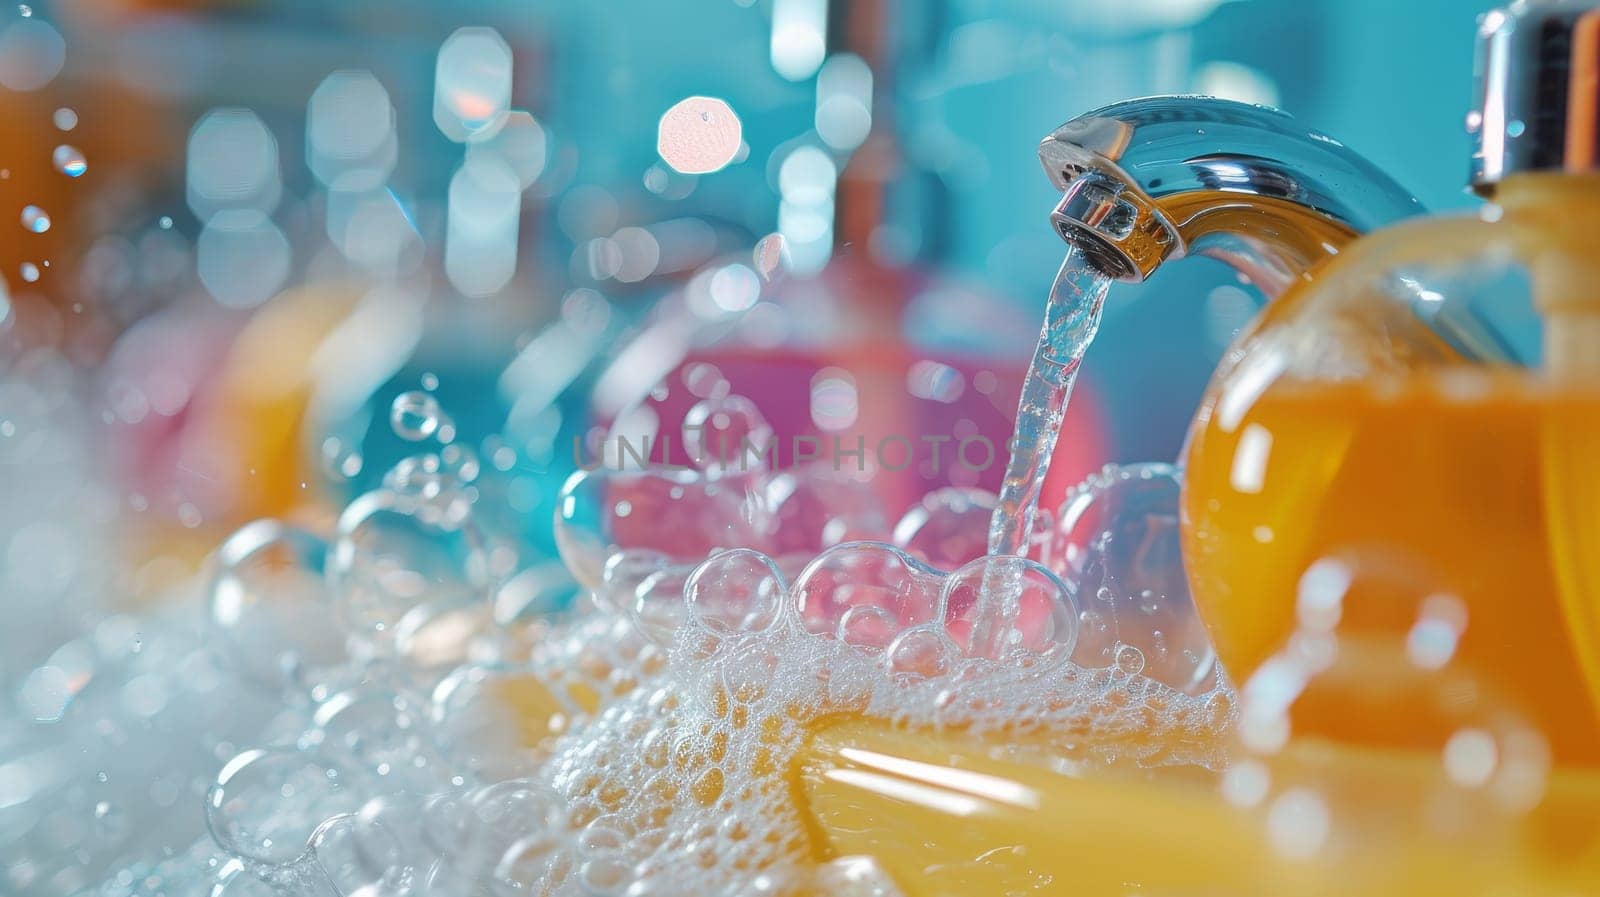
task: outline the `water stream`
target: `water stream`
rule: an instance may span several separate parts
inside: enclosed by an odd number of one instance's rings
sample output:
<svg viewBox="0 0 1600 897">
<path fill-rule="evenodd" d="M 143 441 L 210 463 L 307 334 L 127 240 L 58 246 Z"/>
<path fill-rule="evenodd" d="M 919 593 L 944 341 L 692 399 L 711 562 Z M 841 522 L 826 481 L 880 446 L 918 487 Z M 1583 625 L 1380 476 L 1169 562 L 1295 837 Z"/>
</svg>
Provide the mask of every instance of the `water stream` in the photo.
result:
<svg viewBox="0 0 1600 897">
<path fill-rule="evenodd" d="M 1044 482 L 1084 354 L 1097 333 L 1106 294 L 1112 281 L 1092 266 L 1078 249 L 1071 247 L 1057 275 L 1050 294 L 1040 337 L 1021 394 L 1008 465 L 990 527 L 987 546 L 991 555 L 1026 555 Z"/>
</svg>

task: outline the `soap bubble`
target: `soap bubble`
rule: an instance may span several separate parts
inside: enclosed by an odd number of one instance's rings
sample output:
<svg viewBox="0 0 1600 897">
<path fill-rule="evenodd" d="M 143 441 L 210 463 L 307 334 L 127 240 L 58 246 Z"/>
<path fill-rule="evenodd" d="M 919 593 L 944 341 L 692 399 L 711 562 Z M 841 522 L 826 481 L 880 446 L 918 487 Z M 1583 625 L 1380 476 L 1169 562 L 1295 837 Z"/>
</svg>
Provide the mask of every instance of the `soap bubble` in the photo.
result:
<svg viewBox="0 0 1600 897">
<path fill-rule="evenodd" d="M 878 651 L 886 649 L 900 630 L 899 622 L 895 614 L 885 607 L 867 604 L 848 607 L 839 618 L 833 634 L 840 641 L 855 647 Z"/>
<path fill-rule="evenodd" d="M 489 554 L 476 527 L 469 521 L 441 515 L 437 507 L 415 498 L 381 490 L 365 494 L 351 503 L 339 517 L 336 542 L 327 568 L 342 618 L 355 631 L 371 635 L 389 631 L 412 609 L 429 602 L 488 600 L 493 591 Z"/>
<path fill-rule="evenodd" d="M 912 628 L 901 633 L 888 646 L 885 658 L 887 669 L 896 680 L 903 682 L 937 678 L 946 675 L 952 670 L 955 657 L 955 648 L 938 626 Z"/>
<path fill-rule="evenodd" d="M 943 602 L 946 609 L 946 627 L 953 641 L 969 656 L 1003 660 L 1057 662 L 1070 657 L 1078 639 L 1078 609 L 1067 587 L 1051 571 L 1034 561 L 1015 557 L 984 557 L 971 562 L 950 575 L 944 586 Z"/>
<path fill-rule="evenodd" d="M 500 586 L 493 599 L 494 620 L 503 627 L 547 616 L 570 605 L 579 587 L 564 565 L 556 559 L 537 563 L 519 571 Z"/>
<path fill-rule="evenodd" d="M 408 391 L 397 395 L 391 403 L 389 418 L 392 429 L 401 438 L 411 441 L 422 441 L 434 435 L 439 429 L 443 415 L 437 399 L 429 393 L 421 391 Z"/>
<path fill-rule="evenodd" d="M 1112 668 L 1120 675 L 1130 677 L 1139 675 L 1143 672 L 1146 665 L 1146 659 L 1141 651 L 1135 645 L 1121 644 L 1114 649 Z"/>
<path fill-rule="evenodd" d="M 32 233 L 45 233 L 51 228 L 51 219 L 45 211 L 36 205 L 29 204 L 24 206 L 21 213 L 21 222 L 23 227 Z"/>
<path fill-rule="evenodd" d="M 605 469 L 575 473 L 563 487 L 557 502 L 556 540 L 562 559 L 580 582 L 592 588 L 598 584 L 607 559 L 618 549 L 646 549 L 660 552 L 679 561 L 697 563 L 718 548 L 759 544 L 749 495 L 742 477 L 709 480 L 693 472 L 673 471 L 638 473 Z"/>
<path fill-rule="evenodd" d="M 717 366 L 704 362 L 696 362 L 687 365 L 682 369 L 681 378 L 690 393 L 702 399 L 724 399 L 730 394 L 731 386 Z"/>
<path fill-rule="evenodd" d="M 430 812 L 427 800 L 409 795 L 376 797 L 368 801 L 355 813 L 336 816 L 325 821 L 311 837 L 311 849 L 314 862 L 340 894 L 386 897 L 417 893 L 424 873 L 417 866 L 433 853 L 422 834 Z"/>
<path fill-rule="evenodd" d="M 683 597 L 691 571 L 681 566 L 668 566 L 644 579 L 636 588 L 630 611 L 630 618 L 638 631 L 659 645 L 670 646 L 676 633 L 687 619 L 688 607 Z"/>
<path fill-rule="evenodd" d="M 873 490 L 862 488 L 860 482 L 822 465 L 798 471 L 779 473 L 765 479 L 760 496 L 766 519 L 763 529 L 768 551 L 790 570 L 808 562 L 820 551 L 844 542 L 882 540 L 888 528 L 881 501 Z"/>
<path fill-rule="evenodd" d="M 401 459 L 384 474 L 383 487 L 400 496 L 427 501 L 438 499 L 452 483 L 443 471 L 443 464 L 438 453 L 424 453 Z"/>
<path fill-rule="evenodd" d="M 595 588 L 595 601 L 601 607 L 609 611 L 625 613 L 630 606 L 641 584 L 663 570 L 674 565 L 672 559 L 660 552 L 641 549 L 627 549 L 615 552 L 605 559 L 603 571 Z"/>
<path fill-rule="evenodd" d="M 37 281 L 40 277 L 41 272 L 38 266 L 32 262 L 22 262 L 19 268 L 20 274 L 25 282 L 32 283 Z"/>
<path fill-rule="evenodd" d="M 324 821 L 313 833 L 310 839 L 311 850 L 316 866 L 333 886 L 335 894 L 346 895 L 360 893 L 362 888 L 375 888 L 383 870 L 374 868 L 357 843 L 355 816 L 346 814 L 335 816 Z"/>
<path fill-rule="evenodd" d="M 773 431 L 755 404 L 743 396 L 729 395 L 721 398 L 709 398 L 695 404 L 685 416 L 683 424 L 683 439 L 685 447 L 696 465 L 711 474 L 766 470 L 771 464 L 776 447 Z"/>
<path fill-rule="evenodd" d="M 394 656 L 404 660 L 409 669 L 431 680 L 475 657 L 485 656 L 494 649 L 496 633 L 492 605 L 480 595 L 452 592 L 413 607 L 404 614 L 393 629 Z"/>
<path fill-rule="evenodd" d="M 477 454 L 467 446 L 455 443 L 444 446 L 439 452 L 440 472 L 457 483 L 466 484 L 474 482 L 480 474 L 481 467 Z"/>
<path fill-rule="evenodd" d="M 335 480 L 347 480 L 360 474 L 364 466 L 364 459 L 357 449 L 347 445 L 337 437 L 330 436 L 323 441 L 321 448 L 322 467 L 327 476 Z"/>
<path fill-rule="evenodd" d="M 689 606 L 690 615 L 704 628 L 718 635 L 760 630 L 770 626 L 776 618 L 787 588 L 784 579 L 771 560 L 757 551 L 746 549 L 736 549 L 716 555 L 698 566 L 687 582 L 684 594 Z"/>
<path fill-rule="evenodd" d="M 949 487 L 929 493 L 900 519 L 894 529 L 894 542 L 913 555 L 936 567 L 952 569 L 987 554 L 987 529 L 998 499 L 994 494 L 983 490 Z"/>
<path fill-rule="evenodd" d="M 491 872 L 502 884 L 514 886 L 537 882 L 537 871 L 544 868 L 543 860 L 557 845 L 550 836 L 565 831 L 566 815 L 560 796 L 547 787 L 528 779 L 514 779 L 480 788 L 469 797 L 459 834 L 462 839 L 450 853 L 456 865 L 468 873 Z"/>
<path fill-rule="evenodd" d="M 423 792 L 437 789 L 449 775 L 448 766 L 430 728 L 427 703 L 406 693 L 375 685 L 363 685 L 332 696 L 316 709 L 309 732 L 320 754 L 340 764 L 342 768 L 364 773 L 369 781 L 386 783 L 389 790 Z"/>
<path fill-rule="evenodd" d="M 62 144 L 56 147 L 52 155 L 53 165 L 57 171 L 75 179 L 87 171 L 87 161 L 82 151 L 72 145 Z"/>
<path fill-rule="evenodd" d="M 77 126 L 79 119 L 77 114 L 72 108 L 62 107 L 55 110 L 52 116 L 53 124 L 60 130 L 65 132 L 73 130 Z"/>
<path fill-rule="evenodd" d="M 277 688 L 290 683 L 305 684 L 308 671 L 329 667 L 345 658 L 342 632 L 333 624 L 334 606 L 322 576 L 327 544 L 313 535 L 272 520 L 259 520 L 239 530 L 220 546 L 210 592 L 210 618 L 218 634 L 223 658 L 257 683 Z"/>
<path fill-rule="evenodd" d="M 1082 613 L 1082 635 L 1074 660 L 1090 668 L 1112 666 L 1119 646 L 1136 647 L 1145 659 L 1144 676 L 1195 695 L 1212 687 L 1216 669 L 1215 652 L 1191 597 L 1181 554 L 1179 507 L 1181 480 L 1178 469 L 1166 464 L 1142 464 L 1125 467 L 1109 466 L 1069 493 L 1063 505 L 1051 555 L 1066 581 L 1074 585 Z"/>
<path fill-rule="evenodd" d="M 331 816 L 354 811 L 359 805 L 355 788 L 344 771 L 315 753 L 293 749 L 272 748 L 248 750 L 236 756 L 220 771 L 206 798 L 206 822 L 216 843 L 225 850 L 241 858 L 279 866 L 291 864 L 307 851 L 309 838 L 320 823 Z"/>
<path fill-rule="evenodd" d="M 881 543 L 857 542 L 840 544 L 823 552 L 801 572 L 792 589 L 792 602 L 805 629 L 818 634 L 836 634 L 842 625 L 864 637 L 880 626 L 886 628 L 884 644 L 901 630 L 939 619 L 941 610 L 941 574 L 893 546 Z"/>
</svg>

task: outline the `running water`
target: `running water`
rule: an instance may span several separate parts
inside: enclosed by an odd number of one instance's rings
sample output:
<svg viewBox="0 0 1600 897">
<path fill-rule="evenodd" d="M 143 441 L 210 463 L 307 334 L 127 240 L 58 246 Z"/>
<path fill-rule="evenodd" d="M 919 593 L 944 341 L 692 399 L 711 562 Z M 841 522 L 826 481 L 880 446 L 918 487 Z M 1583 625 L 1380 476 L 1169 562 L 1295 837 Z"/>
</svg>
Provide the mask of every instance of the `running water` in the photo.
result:
<svg viewBox="0 0 1600 897">
<path fill-rule="evenodd" d="M 988 548 L 990 555 L 1026 555 L 1034 519 L 1048 467 L 1084 354 L 1095 337 L 1111 280 L 1097 270 L 1075 247 L 1070 248 L 1052 287 L 1040 338 L 1021 394 L 1008 467 L 990 525 Z"/>
</svg>

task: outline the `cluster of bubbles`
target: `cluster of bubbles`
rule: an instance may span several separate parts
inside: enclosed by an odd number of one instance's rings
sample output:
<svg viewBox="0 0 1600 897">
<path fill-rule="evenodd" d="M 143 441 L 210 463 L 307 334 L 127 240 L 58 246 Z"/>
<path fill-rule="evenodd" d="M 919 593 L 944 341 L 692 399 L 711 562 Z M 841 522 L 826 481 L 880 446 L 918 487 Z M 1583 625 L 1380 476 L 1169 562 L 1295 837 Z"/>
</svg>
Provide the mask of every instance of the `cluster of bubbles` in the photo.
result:
<svg viewBox="0 0 1600 897">
<path fill-rule="evenodd" d="M 166 777 L 170 813 L 196 807 L 193 847 L 156 856 L 124 803 L 91 788 L 79 828 L 129 832 L 98 856 L 154 858 L 108 871 L 94 891 L 107 895 L 211 893 L 225 895 L 541 894 L 794 893 L 895 894 L 880 869 L 855 861 L 817 865 L 785 775 L 811 722 L 848 712 L 909 725 L 950 726 L 1047 738 L 1091 758 L 1148 762 L 1215 762 L 1217 729 L 1233 714 L 1230 694 L 1218 680 L 1187 693 L 1148 678 L 1125 645 L 1097 668 L 1072 662 L 1089 645 L 1080 626 L 1084 587 L 1036 559 L 982 557 L 981 541 L 994 496 L 966 489 L 932 495 L 893 524 L 860 487 L 811 470 L 763 471 L 754 478 L 721 464 L 692 472 L 590 470 L 568 485 L 559 522 L 565 561 L 588 588 L 570 613 L 553 615 L 576 587 L 558 566 L 528 564 L 477 519 L 476 458 L 454 442 L 454 424 L 428 389 L 400 394 L 389 409 L 393 431 L 419 448 L 343 511 L 328 538 L 281 521 L 256 521 L 219 547 L 207 596 L 208 626 L 182 634 L 147 623 L 165 650 L 165 705 L 149 735 L 197 745 Z M 713 397 L 689 415 L 712 433 L 765 425 L 753 405 L 710 384 Z M 620 523 L 649 519 L 681 540 L 658 550 L 616 541 Z M 983 619 L 977 597 L 999 577 L 1012 597 L 1001 618 Z M 24 893 L 89 891 L 91 881 L 33 879 L 12 882 Z M 1091 559 L 1104 545 L 1074 543 L 1074 553 L 1103 580 L 1115 562 Z M 88 726 L 119 718 L 80 699 Z M 579 508 L 602 485 L 612 493 L 605 510 Z M 1112 475 L 1100 492 L 1149 479 Z M 712 374 L 694 368 L 688 378 L 704 389 Z M 151 781 L 129 768 L 110 781 Z M 171 726 L 187 713 L 195 728 L 179 734 Z"/>
<path fill-rule="evenodd" d="M 690 365 L 681 385 L 699 399 L 687 416 L 690 466 L 598 468 L 577 474 L 563 492 L 557 524 L 565 566 L 525 561 L 479 519 L 476 458 L 454 442 L 454 424 L 428 388 L 395 397 L 389 423 L 416 451 L 343 511 L 328 537 L 284 522 L 256 521 L 217 549 L 203 626 L 179 613 L 112 617 L 50 654 L 19 686 L 35 716 L 35 747 L 0 756 L 1 835 L 16 849 L 6 879 L 15 893 L 212 894 L 216 897 L 374 897 L 410 894 L 898 894 L 882 870 L 861 859 L 820 864 L 788 771 L 817 723 L 844 715 L 918 729 L 960 729 L 1004 743 L 1038 741 L 1069 763 L 1197 766 L 1216 769 L 1223 799 L 1260 820 L 1264 839 L 1286 862 L 1360 862 L 1373 829 L 1471 839 L 1488 857 L 1541 795 L 1549 761 L 1538 733 L 1450 662 L 1466 616 L 1449 596 L 1427 595 L 1412 629 L 1390 642 L 1340 628 L 1341 607 L 1365 600 L 1370 567 L 1330 559 L 1308 570 L 1299 595 L 1300 632 L 1236 694 L 1219 671 L 1176 566 L 1175 469 L 1159 465 L 1105 469 L 1040 521 L 1030 558 L 987 556 L 983 548 L 995 496 L 970 488 L 937 491 L 894 520 L 863 487 L 828 468 L 743 468 L 711 448 L 770 431 L 755 405 L 730 392 L 713 369 Z M 1316 742 L 1327 719 L 1382 719 L 1405 712 L 1394 733 L 1436 733 L 1436 764 L 1389 787 L 1377 807 L 1366 779 L 1352 783 Z M 47 744 L 78 745 L 93 775 L 50 753 Z"/>
<path fill-rule="evenodd" d="M 1111 667 L 1116 657 L 1168 686 L 1197 695 L 1218 685 L 1215 657 L 1192 605 L 1181 564 L 1177 510 L 1179 472 L 1170 465 L 1109 466 L 1070 492 L 1058 515 L 1042 511 L 1028 561 L 986 559 L 986 535 L 996 496 L 978 489 L 948 488 L 930 493 L 896 521 L 856 472 L 825 460 L 789 469 L 774 469 L 774 432 L 754 403 L 735 393 L 714 366 L 702 363 L 684 368 L 682 385 L 696 400 L 684 417 L 680 444 L 690 463 L 670 468 L 641 464 L 653 446 L 670 454 L 673 434 L 660 433 L 659 414 L 624 414 L 596 447 L 596 466 L 569 480 L 558 503 L 558 536 L 563 558 L 585 587 L 604 590 L 606 577 L 659 568 L 683 583 L 694 567 L 723 548 L 759 550 L 790 582 L 831 566 L 834 552 L 851 551 L 878 562 L 845 561 L 843 569 L 859 579 L 876 571 L 919 583 L 914 586 L 882 584 L 889 592 L 914 590 L 915 613 L 903 608 L 890 615 L 899 623 L 928 622 L 942 583 L 965 575 L 977 582 L 1004 562 L 1029 565 L 1012 573 L 1049 585 L 1047 603 L 1060 606 L 1071 630 L 1067 654 L 1085 667 Z M 647 623 L 652 612 L 645 598 L 619 609 Z M 950 623 L 971 627 L 976 622 L 956 619 L 972 609 L 958 599 Z M 659 386 L 651 401 L 664 402 L 669 391 Z"/>
<path fill-rule="evenodd" d="M 131 568 L 122 561 L 117 533 L 128 508 L 96 454 L 101 432 L 86 399 L 91 387 L 69 361 L 48 349 L 14 354 L 0 363 L 0 490 L 9 498 L 0 512 L 0 592 L 8 619 L 0 637 L 0 757 L 0 890 L 8 894 L 72 894 L 90 888 L 118 857 L 158 855 L 165 846 L 203 833 L 198 803 L 220 760 L 232 755 L 237 739 L 254 738 L 276 703 L 239 689 L 224 663 L 206 649 L 206 629 L 193 611 L 197 597 L 181 589 L 181 603 L 135 614 L 127 598 L 162 591 L 167 572 L 158 561 Z"/>
</svg>

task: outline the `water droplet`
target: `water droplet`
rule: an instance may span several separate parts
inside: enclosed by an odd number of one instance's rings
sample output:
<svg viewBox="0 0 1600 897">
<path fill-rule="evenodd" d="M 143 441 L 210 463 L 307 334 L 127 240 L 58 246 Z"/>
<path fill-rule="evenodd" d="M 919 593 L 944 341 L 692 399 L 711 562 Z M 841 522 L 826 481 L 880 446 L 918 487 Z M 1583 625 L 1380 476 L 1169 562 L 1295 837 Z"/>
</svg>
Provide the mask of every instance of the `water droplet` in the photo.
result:
<svg viewBox="0 0 1600 897">
<path fill-rule="evenodd" d="M 426 392 L 408 391 L 395 397 L 390 407 L 390 421 L 393 431 L 402 438 L 411 441 L 421 441 L 435 434 L 439 429 L 442 412 L 436 399 Z"/>
<path fill-rule="evenodd" d="M 20 266 L 20 273 L 23 280 L 29 283 L 36 282 L 40 276 L 40 270 L 37 265 L 31 262 L 23 262 Z"/>
<path fill-rule="evenodd" d="M 73 130 L 79 122 L 77 113 L 72 108 L 62 107 L 54 111 L 52 118 L 55 127 L 63 132 Z"/>
<path fill-rule="evenodd" d="M 51 220 L 46 212 L 39 207 L 31 204 L 25 206 L 21 213 L 21 222 L 24 228 L 34 233 L 45 233 L 51 228 Z"/>
<path fill-rule="evenodd" d="M 87 169 L 87 161 L 82 151 L 73 146 L 67 144 L 63 144 L 56 147 L 51 158 L 56 170 L 70 177 L 76 178 L 84 174 Z"/>
<path fill-rule="evenodd" d="M 170 230 L 173 226 L 173 219 L 169 216 L 161 216 L 158 221 L 158 226 L 164 230 Z"/>
</svg>

